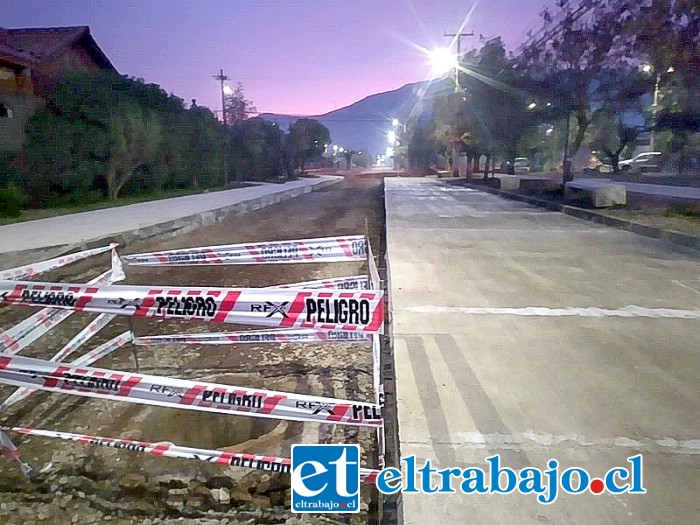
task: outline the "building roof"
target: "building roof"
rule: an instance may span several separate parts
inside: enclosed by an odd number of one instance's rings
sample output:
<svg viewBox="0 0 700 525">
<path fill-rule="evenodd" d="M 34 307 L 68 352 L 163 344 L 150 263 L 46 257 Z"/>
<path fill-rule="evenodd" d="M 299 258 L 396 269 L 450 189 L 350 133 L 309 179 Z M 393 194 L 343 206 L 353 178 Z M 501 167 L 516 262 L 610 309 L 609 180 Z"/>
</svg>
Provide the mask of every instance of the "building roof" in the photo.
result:
<svg viewBox="0 0 700 525">
<path fill-rule="evenodd" d="M 11 59 L 24 66 L 41 63 L 50 60 L 75 43 L 80 42 L 90 54 L 100 68 L 116 70 L 92 37 L 88 26 L 73 26 L 71 27 L 23 28 L 10 29 L 0 28 L 0 59 Z"/>
</svg>

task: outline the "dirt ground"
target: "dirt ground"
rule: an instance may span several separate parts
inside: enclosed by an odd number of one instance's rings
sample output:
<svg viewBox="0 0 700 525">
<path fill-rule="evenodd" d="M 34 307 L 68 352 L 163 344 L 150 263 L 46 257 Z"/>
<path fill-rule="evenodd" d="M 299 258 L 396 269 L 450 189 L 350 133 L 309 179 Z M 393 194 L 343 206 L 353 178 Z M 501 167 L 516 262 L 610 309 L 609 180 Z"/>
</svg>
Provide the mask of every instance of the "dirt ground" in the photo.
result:
<svg viewBox="0 0 700 525">
<path fill-rule="evenodd" d="M 289 476 L 164 458 L 37 437 L 10 435 L 26 459 L 38 468 L 50 462 L 52 468 L 33 483 L 24 479 L 14 463 L 0 460 L 0 523 L 32 525 L 38 523 L 113 523 L 117 524 L 190 523 L 367 523 L 371 491 L 363 489 L 363 513 L 349 517 L 292 515 L 289 510 Z M 376 467 L 374 430 L 352 427 L 267 420 L 104 401 L 59 394 L 38 393 L 0 416 L 2 425 L 57 430 L 112 437 L 171 442 L 179 445 L 288 456 L 293 443 L 361 443 L 364 466 Z M 135 372 L 137 358 L 140 372 L 171 377 L 204 379 L 223 383 L 373 402 L 371 350 L 368 344 L 346 343 L 328 345 L 295 343 L 223 346 L 174 346 L 140 347 L 126 346 L 95 364 L 100 367 Z M 361 179 L 342 183 L 178 237 L 138 242 L 125 248 L 121 254 L 216 244 L 363 234 L 367 218 L 372 246 L 378 255 L 383 212 L 382 187 L 379 180 Z M 169 268 L 126 268 L 128 284 L 228 286 L 258 287 L 367 272 L 364 264 L 354 263 Z M 79 351 L 80 355 L 131 327 L 136 335 L 236 329 L 240 327 L 186 322 L 139 320 L 132 324 L 128 318 L 117 318 Z M 20 354 L 48 359 L 95 316 L 76 313 Z M 42 276 L 42 280 L 84 282 L 109 268 L 108 256 L 99 256 Z M 0 330 L 5 330 L 34 312 L 29 309 L 5 308 L 0 311 Z M 0 386 L 0 400 L 5 398 L 15 389 Z"/>
</svg>

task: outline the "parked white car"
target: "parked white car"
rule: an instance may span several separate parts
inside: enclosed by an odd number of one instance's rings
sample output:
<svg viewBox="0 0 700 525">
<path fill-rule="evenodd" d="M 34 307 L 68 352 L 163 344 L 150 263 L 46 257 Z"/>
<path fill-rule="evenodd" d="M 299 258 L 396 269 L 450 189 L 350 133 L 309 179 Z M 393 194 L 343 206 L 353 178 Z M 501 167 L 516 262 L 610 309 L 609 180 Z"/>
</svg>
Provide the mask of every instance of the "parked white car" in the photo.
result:
<svg viewBox="0 0 700 525">
<path fill-rule="evenodd" d="M 515 173 L 531 172 L 531 168 L 529 159 L 525 157 L 518 157 L 514 159 L 514 169 Z"/>
<path fill-rule="evenodd" d="M 660 152 L 649 152 L 645 153 L 642 153 L 631 159 L 621 161 L 618 163 L 620 170 L 628 170 L 634 168 L 643 169 L 641 168 L 650 169 L 655 169 L 659 167 L 658 161 L 659 162 L 661 154 Z"/>
</svg>

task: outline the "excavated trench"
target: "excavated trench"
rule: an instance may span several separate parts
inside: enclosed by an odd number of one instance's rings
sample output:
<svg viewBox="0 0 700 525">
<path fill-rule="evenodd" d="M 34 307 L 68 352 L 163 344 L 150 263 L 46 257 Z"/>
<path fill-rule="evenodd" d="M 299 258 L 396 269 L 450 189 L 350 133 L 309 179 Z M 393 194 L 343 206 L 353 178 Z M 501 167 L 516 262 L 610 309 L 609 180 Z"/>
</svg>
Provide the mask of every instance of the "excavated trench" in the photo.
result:
<svg viewBox="0 0 700 525">
<path fill-rule="evenodd" d="M 290 518 L 288 476 L 190 461 L 148 456 L 133 452 L 12 434 L 25 459 L 37 466 L 52 463 L 49 472 L 31 483 L 23 478 L 14 464 L 0 461 L 0 523 L 144 523 L 147 519 L 167 523 L 185 519 L 190 523 L 225 522 L 284 523 Z M 41 393 L 0 416 L 1 424 L 175 444 L 185 446 L 288 457 L 293 443 L 359 443 L 363 451 L 363 465 L 376 466 L 375 434 L 369 429 L 225 415 Z M 294 392 L 365 401 L 373 401 L 371 350 L 363 344 L 341 343 L 333 344 L 245 344 L 222 347 L 201 346 L 125 347 L 95 364 L 100 367 L 128 371 L 138 370 L 143 373 L 286 392 Z M 358 234 L 368 228 L 375 254 L 383 256 L 379 249 L 383 227 L 383 201 L 381 180 L 349 181 L 177 237 L 138 242 L 121 250 L 124 254 L 213 244 Z M 128 284 L 183 284 L 209 286 L 263 286 L 362 273 L 367 269 L 356 263 L 284 265 L 127 270 Z M 139 335 L 229 329 L 233 328 L 190 323 L 141 320 L 135 324 L 122 317 L 114 321 L 85 346 L 84 352 L 130 328 Z M 93 318 L 87 314 L 75 315 L 21 354 L 47 359 Z M 46 279 L 74 282 L 85 281 L 108 265 L 106 258 L 69 266 Z M 0 325 L 3 329 L 30 314 L 29 310 L 4 309 L 0 313 Z M 352 523 L 368 523 L 367 506 L 374 492 L 363 488 L 364 511 L 352 518 Z M 0 401 L 13 390 L 0 386 Z M 311 514 L 302 523 L 316 523 Z"/>
</svg>

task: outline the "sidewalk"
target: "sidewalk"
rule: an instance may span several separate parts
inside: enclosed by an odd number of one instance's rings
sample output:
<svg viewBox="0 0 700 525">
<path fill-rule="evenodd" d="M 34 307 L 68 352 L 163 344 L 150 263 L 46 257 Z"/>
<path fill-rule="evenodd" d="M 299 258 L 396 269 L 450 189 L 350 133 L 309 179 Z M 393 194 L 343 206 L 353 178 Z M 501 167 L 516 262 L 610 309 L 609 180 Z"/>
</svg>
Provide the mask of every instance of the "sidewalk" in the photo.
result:
<svg viewBox="0 0 700 525">
<path fill-rule="evenodd" d="M 201 225 L 219 222 L 231 213 L 240 213 L 264 207 L 341 181 L 342 177 L 322 176 L 314 179 L 307 178 L 280 184 L 265 183 L 255 186 L 217 192 L 200 194 L 160 200 L 13 224 L 0 227 L 0 253 L 6 253 L 71 245 L 80 245 L 122 237 L 124 242 L 132 238 L 143 238 L 173 230 L 191 230 Z"/>
</svg>

